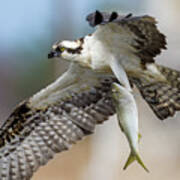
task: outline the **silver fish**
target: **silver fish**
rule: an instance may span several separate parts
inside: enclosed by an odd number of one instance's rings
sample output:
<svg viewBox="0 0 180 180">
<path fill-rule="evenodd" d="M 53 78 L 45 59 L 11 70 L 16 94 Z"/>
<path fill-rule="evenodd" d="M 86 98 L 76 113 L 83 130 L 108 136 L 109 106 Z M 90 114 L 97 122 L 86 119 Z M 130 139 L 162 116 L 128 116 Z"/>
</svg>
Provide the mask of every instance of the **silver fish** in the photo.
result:
<svg viewBox="0 0 180 180">
<path fill-rule="evenodd" d="M 146 167 L 142 161 L 140 157 L 138 148 L 138 144 L 140 137 L 140 135 L 138 129 L 138 112 L 135 100 L 132 94 L 132 93 L 122 86 L 116 83 L 113 83 L 112 86 L 112 95 L 114 103 L 116 110 L 117 116 L 119 123 L 120 127 L 122 131 L 125 135 L 129 143 L 129 144 L 131 151 L 128 159 L 123 169 L 126 169 L 130 164 L 136 160 L 148 173 L 149 171 Z"/>
</svg>

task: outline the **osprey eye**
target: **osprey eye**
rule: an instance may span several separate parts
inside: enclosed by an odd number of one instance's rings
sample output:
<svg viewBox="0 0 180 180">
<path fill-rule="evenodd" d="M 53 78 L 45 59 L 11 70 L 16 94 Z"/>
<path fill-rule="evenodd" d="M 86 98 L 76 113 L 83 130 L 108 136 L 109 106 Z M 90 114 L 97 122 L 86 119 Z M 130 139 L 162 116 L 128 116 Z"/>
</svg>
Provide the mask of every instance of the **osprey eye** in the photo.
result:
<svg viewBox="0 0 180 180">
<path fill-rule="evenodd" d="M 57 52 L 61 53 L 66 49 L 63 47 L 58 47 L 54 50 Z"/>
<path fill-rule="evenodd" d="M 66 48 L 62 47 L 60 49 L 61 52 L 65 51 L 65 49 Z"/>
</svg>

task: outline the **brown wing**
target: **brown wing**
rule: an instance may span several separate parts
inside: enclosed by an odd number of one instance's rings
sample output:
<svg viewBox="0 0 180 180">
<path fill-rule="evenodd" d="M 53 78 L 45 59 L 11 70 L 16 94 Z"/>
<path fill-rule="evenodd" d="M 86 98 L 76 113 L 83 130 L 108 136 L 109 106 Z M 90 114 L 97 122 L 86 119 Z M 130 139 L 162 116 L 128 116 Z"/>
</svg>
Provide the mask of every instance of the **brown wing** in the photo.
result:
<svg viewBox="0 0 180 180">
<path fill-rule="evenodd" d="M 180 111 L 180 72 L 177 71 L 169 68 L 158 65 L 157 66 L 157 67 L 162 74 L 166 79 L 168 81 L 164 82 L 157 81 L 155 82 L 151 82 L 147 81 L 144 77 L 138 79 L 134 78 L 131 78 L 131 83 L 135 84 L 138 88 L 139 89 L 142 96 L 146 101 L 152 109 L 153 111 L 159 119 L 163 120 L 169 117 L 171 117 L 175 115 L 176 111 Z"/>
<path fill-rule="evenodd" d="M 147 15 L 143 16 L 132 16 L 132 14 L 129 14 L 125 16 L 120 15 L 116 12 L 108 13 L 97 11 L 93 13 L 88 15 L 86 19 L 92 27 L 99 25 L 108 25 L 109 23 L 113 23 L 121 26 L 128 31 L 132 32 L 135 35 L 133 41 L 131 41 L 131 46 L 135 48 L 136 50 L 135 54 L 138 55 L 143 63 L 150 62 L 154 62 L 154 57 L 161 53 L 161 49 L 166 49 L 166 40 L 165 35 L 164 35 L 158 31 L 156 24 L 157 24 L 156 20 L 152 17 Z"/>
<path fill-rule="evenodd" d="M 82 84 L 74 92 L 71 87 L 53 104 L 48 105 L 44 109 L 33 108 L 29 100 L 25 101 L 18 106 L 1 128 L 0 135 L 0 178 L 6 180 L 12 179 L 17 180 L 26 179 L 30 179 L 33 174 L 40 166 L 44 165 L 57 153 L 69 149 L 71 145 L 82 139 L 85 136 L 93 133 L 96 125 L 103 122 L 108 119 L 108 117 L 114 114 L 115 112 L 110 96 L 110 91 L 111 83 L 116 80 L 112 77 L 101 77 L 94 85 L 90 84 L 88 88 L 84 88 Z"/>
</svg>

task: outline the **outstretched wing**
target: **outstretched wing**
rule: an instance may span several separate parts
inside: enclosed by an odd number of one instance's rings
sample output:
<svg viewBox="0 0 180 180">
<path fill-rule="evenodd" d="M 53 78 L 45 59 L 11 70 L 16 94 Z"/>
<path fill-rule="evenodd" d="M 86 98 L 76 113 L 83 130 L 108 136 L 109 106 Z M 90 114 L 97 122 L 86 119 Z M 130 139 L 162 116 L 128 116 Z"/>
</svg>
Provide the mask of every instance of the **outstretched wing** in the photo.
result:
<svg viewBox="0 0 180 180">
<path fill-rule="evenodd" d="M 111 83 L 116 81 L 111 75 L 97 74 L 89 70 L 85 69 L 73 64 L 63 76 L 54 83 L 19 105 L 9 117 L 5 123 L 1 128 L 0 135 L 0 178 L 4 180 L 14 179 L 12 180 L 30 179 L 33 174 L 40 166 L 44 165 L 57 153 L 69 149 L 71 145 L 82 139 L 85 136 L 94 133 L 95 125 L 103 122 L 108 119 L 109 116 L 114 114 L 115 112 L 111 99 L 110 94 Z"/>
<path fill-rule="evenodd" d="M 110 34 L 112 34 L 107 37 L 111 37 L 110 42 L 113 43 L 113 47 L 118 47 L 118 44 L 123 43 L 128 49 L 130 51 L 137 55 L 141 59 L 142 63 L 150 62 L 154 62 L 154 57 L 159 54 L 160 54 L 161 50 L 162 49 L 166 49 L 166 41 L 165 37 L 162 33 L 161 34 L 157 28 L 156 24 L 157 24 L 156 20 L 152 17 L 147 15 L 143 16 L 132 16 L 132 14 L 129 14 L 125 16 L 119 15 L 119 14 L 115 12 L 109 13 L 97 11 L 93 13 L 88 15 L 86 19 L 92 27 L 97 26 L 98 24 L 99 27 L 96 32 L 100 34 L 105 32 Z"/>
</svg>

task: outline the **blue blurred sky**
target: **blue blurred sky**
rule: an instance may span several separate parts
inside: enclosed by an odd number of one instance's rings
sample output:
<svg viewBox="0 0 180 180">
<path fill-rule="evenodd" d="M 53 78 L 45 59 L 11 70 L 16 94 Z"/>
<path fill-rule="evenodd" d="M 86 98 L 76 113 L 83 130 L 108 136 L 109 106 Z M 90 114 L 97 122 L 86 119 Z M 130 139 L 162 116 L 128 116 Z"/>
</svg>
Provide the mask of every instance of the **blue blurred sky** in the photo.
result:
<svg viewBox="0 0 180 180">
<path fill-rule="evenodd" d="M 1 50 L 5 51 L 7 49 L 22 47 L 26 48 L 30 46 L 37 40 L 45 39 L 50 37 L 52 31 L 52 26 L 53 22 L 59 23 L 61 25 L 65 26 L 65 21 L 67 24 L 68 16 L 66 20 L 66 15 L 70 16 L 72 22 L 72 26 L 75 25 L 75 32 L 78 31 L 81 35 L 82 28 L 80 27 L 85 25 L 85 16 L 90 12 L 100 8 L 104 7 L 104 9 L 116 9 L 125 11 L 129 10 L 133 11 L 137 11 L 141 4 L 142 0 L 134 0 L 132 1 L 128 0 L 124 1 L 120 0 L 113 0 L 109 1 L 99 0 L 97 1 L 93 0 L 89 1 L 79 0 L 72 1 L 72 0 L 63 1 L 49 0 L 18 0 L 14 1 L 10 0 L 1 1 L 0 6 L 0 20 L 1 26 L 0 30 Z M 37 46 L 35 44 L 32 46 Z"/>
<path fill-rule="evenodd" d="M 46 38 L 50 30 L 49 25 L 50 20 L 52 15 L 52 11 L 51 10 L 53 3 L 53 1 L 49 0 L 31 0 L 23 1 L 25 0 L 20 0 L 14 1 L 8 0 L 6 1 L 1 1 L 0 12 L 0 21 L 3 26 L 1 26 L 0 33 L 1 42 L 3 42 L 4 43 L 0 46 L 11 48 L 23 45 L 27 46 L 35 39 L 39 39 L 42 37 Z"/>
<path fill-rule="evenodd" d="M 50 21 L 51 13 L 50 9 L 52 4 L 50 0 L 25 0 L 27 1 L 22 0 L 18 0 L 14 1 L 10 0 L 5 0 L 7 1 L 1 1 L 0 6 L 0 21 L 1 25 L 0 32 L 1 46 L 4 47 L 13 48 L 17 48 L 17 46 L 25 46 L 32 42 L 34 39 L 38 39 L 41 37 L 46 36 L 49 32 L 50 31 L 48 27 Z"/>
</svg>

